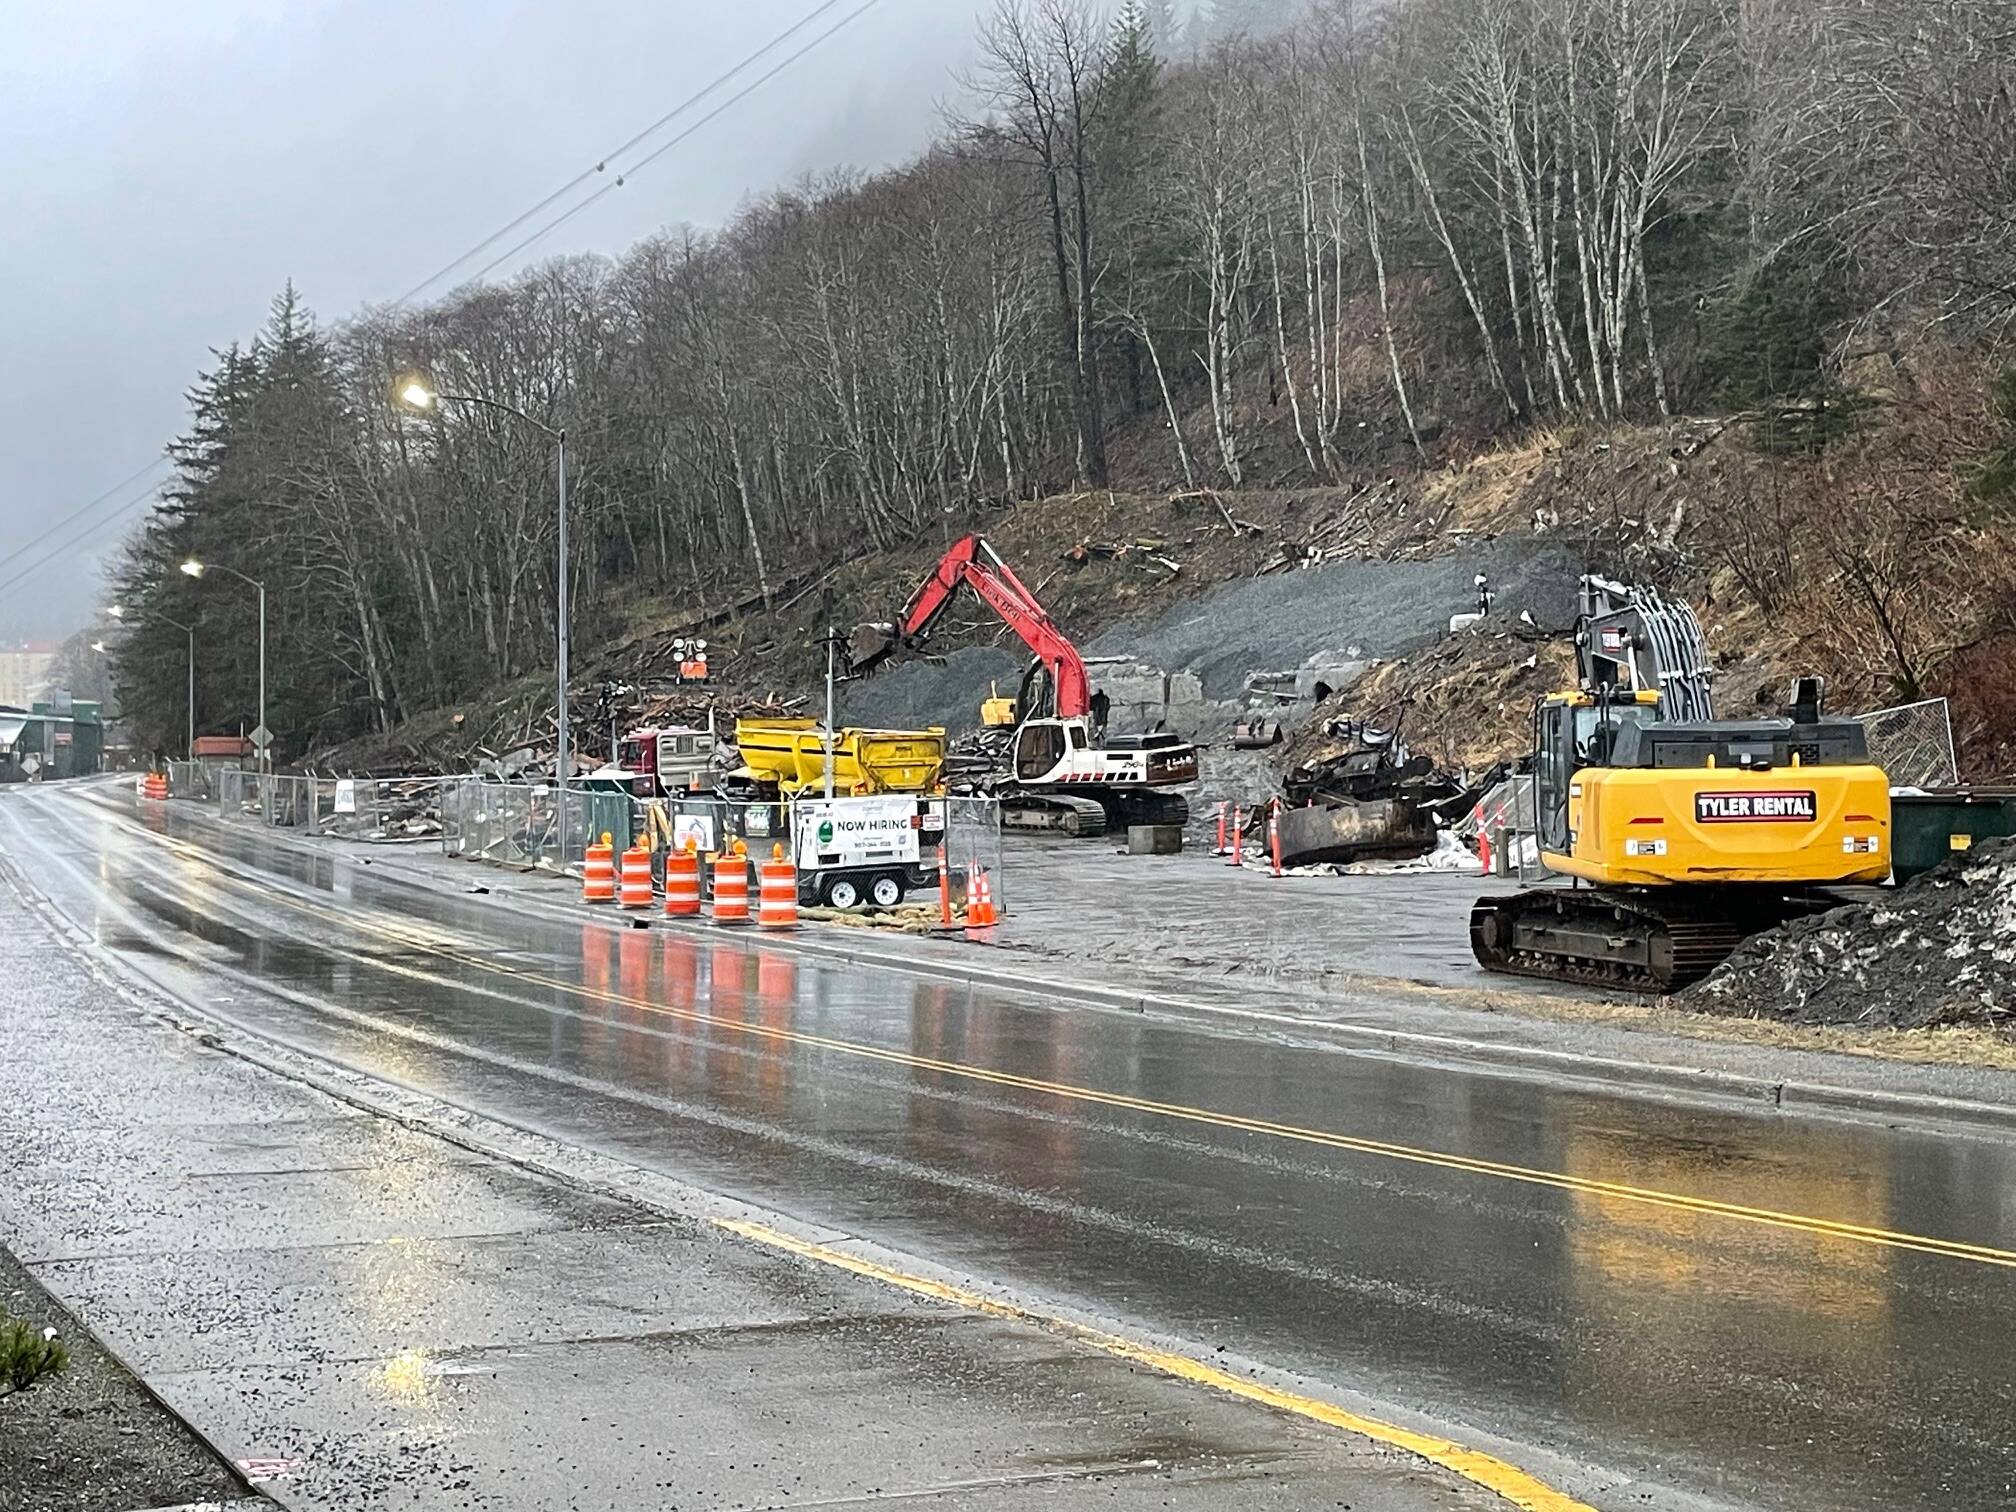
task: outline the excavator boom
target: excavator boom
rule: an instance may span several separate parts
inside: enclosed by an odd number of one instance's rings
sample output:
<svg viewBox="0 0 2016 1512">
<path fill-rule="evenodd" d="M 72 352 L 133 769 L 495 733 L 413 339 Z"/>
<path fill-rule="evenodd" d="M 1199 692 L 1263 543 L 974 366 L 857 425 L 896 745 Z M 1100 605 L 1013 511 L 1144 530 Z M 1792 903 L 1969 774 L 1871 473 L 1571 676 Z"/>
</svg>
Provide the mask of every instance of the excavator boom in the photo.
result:
<svg viewBox="0 0 2016 1512">
<path fill-rule="evenodd" d="M 968 588 L 1010 628 L 1045 668 L 1055 689 L 1056 713 L 1061 718 L 1084 717 L 1091 709 L 1089 677 L 1081 653 L 1055 624 L 1034 594 L 979 534 L 968 534 L 953 545 L 906 604 L 894 626 L 857 627 L 850 645 L 850 669 L 860 674 L 888 659 L 899 647 L 920 645 L 927 639 L 962 586 Z"/>
</svg>

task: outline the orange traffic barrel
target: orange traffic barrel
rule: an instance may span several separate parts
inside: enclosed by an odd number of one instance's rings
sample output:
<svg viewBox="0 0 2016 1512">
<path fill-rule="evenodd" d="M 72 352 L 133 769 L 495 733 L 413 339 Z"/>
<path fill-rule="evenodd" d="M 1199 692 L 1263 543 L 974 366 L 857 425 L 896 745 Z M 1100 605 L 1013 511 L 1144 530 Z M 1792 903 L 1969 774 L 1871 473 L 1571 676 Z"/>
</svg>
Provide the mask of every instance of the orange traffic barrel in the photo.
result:
<svg viewBox="0 0 2016 1512">
<path fill-rule="evenodd" d="M 648 909 L 652 906 L 654 889 L 651 868 L 651 852 L 647 848 L 634 845 L 625 849 L 622 855 L 620 890 L 620 906 L 625 909 Z"/>
<path fill-rule="evenodd" d="M 169 782 L 165 773 L 151 770 L 145 774 L 142 791 L 143 796 L 149 799 L 164 800 L 169 797 Z"/>
<path fill-rule="evenodd" d="M 681 917 L 697 916 L 701 911 L 701 884 L 700 859 L 690 837 L 666 855 L 664 880 L 665 912 L 668 916 Z"/>
<path fill-rule="evenodd" d="M 614 852 L 611 835 L 605 831 L 598 842 L 589 844 L 585 853 L 583 871 L 583 900 L 589 903 L 613 902 L 616 896 L 616 886 L 614 866 Z"/>
<path fill-rule="evenodd" d="M 798 887 L 795 863 L 785 855 L 781 844 L 773 845 L 772 856 L 760 864 L 758 922 L 760 928 L 774 930 L 795 929 L 798 921 Z"/>
<path fill-rule="evenodd" d="M 746 855 L 731 850 L 715 858 L 712 872 L 713 900 L 712 919 L 719 924 L 747 924 L 750 916 L 749 879 Z"/>
</svg>

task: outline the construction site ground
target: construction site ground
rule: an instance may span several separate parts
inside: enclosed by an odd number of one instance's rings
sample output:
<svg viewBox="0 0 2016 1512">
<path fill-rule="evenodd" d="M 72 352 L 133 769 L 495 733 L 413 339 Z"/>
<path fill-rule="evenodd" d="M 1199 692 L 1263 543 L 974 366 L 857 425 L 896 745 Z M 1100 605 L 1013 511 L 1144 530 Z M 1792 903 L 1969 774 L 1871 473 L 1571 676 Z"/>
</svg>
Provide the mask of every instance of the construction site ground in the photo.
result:
<svg viewBox="0 0 2016 1512">
<path fill-rule="evenodd" d="M 1495 1067 L 1513 1075 L 1613 1084 L 1658 1095 L 1756 1101 L 1803 1112 L 2016 1129 L 2016 1049 L 2005 1038 L 1962 1031 L 1864 1031 L 1713 1017 L 1668 1004 L 1490 976 L 1470 959 L 1465 925 L 1473 897 L 1516 884 L 1458 872 L 1273 877 L 1195 852 L 1173 857 L 1125 856 L 1110 843 L 1010 839 L 1000 879 L 1007 919 L 984 936 L 809 920 L 780 947 L 901 967 L 990 988 L 1021 986 L 1065 1011 L 1171 1014 L 1207 1020 L 1228 1034 L 1265 1035 L 1316 1048 Z M 583 906 L 574 877 L 444 857 L 432 848 L 284 837 L 302 850 L 337 854 L 426 888 L 488 895 L 500 906 L 623 922 L 614 910 Z M 706 921 L 665 921 L 653 910 L 650 926 L 714 930 Z"/>
</svg>

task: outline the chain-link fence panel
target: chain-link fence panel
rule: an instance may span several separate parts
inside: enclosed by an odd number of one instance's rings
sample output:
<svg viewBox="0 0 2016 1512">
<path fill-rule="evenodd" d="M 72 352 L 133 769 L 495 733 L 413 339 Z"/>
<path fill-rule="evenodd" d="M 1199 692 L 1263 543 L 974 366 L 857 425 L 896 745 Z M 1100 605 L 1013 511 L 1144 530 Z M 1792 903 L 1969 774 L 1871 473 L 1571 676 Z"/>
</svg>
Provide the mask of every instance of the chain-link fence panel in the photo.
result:
<svg viewBox="0 0 2016 1512">
<path fill-rule="evenodd" d="M 1948 700 L 1939 698 L 1883 709 L 1856 716 L 1866 729 L 1871 760 L 1885 771 L 1893 787 L 1934 789 L 1958 786 L 1959 777 Z"/>
<path fill-rule="evenodd" d="M 676 848 L 690 841 L 701 855 L 723 852 L 740 839 L 750 855 L 766 856 L 780 843 L 786 855 L 793 855 L 793 837 L 787 804 L 772 802 L 750 802 L 686 793 L 638 804 L 639 834 L 652 833 L 654 849 Z"/>
<path fill-rule="evenodd" d="M 214 785 L 208 770 L 201 762 L 172 760 L 166 763 L 171 798 L 199 801 L 210 801 L 215 795 Z"/>
<path fill-rule="evenodd" d="M 1002 831 L 999 801 L 991 798 L 972 796 L 936 800 L 942 806 L 945 867 L 952 889 L 955 910 L 965 910 L 974 898 L 977 877 L 985 876 L 987 892 L 997 915 L 1006 916 L 1009 896 L 1003 865 Z"/>
<path fill-rule="evenodd" d="M 221 818 L 242 822 L 264 822 L 264 794 L 259 774 L 238 769 L 227 768 L 217 773 L 218 798 Z"/>
<path fill-rule="evenodd" d="M 315 804 L 315 778 L 289 774 L 267 774 L 261 779 L 264 792 L 263 817 L 268 826 L 300 829 L 312 832 Z"/>
<path fill-rule="evenodd" d="M 441 833 L 444 854 L 514 865 L 562 870 L 579 866 L 588 844 L 606 832 L 617 847 L 627 846 L 631 841 L 632 801 L 627 794 L 567 789 L 563 796 L 548 784 L 512 784 L 480 778 L 464 778 L 445 781 L 440 797 Z"/>
<path fill-rule="evenodd" d="M 395 843 L 431 840 L 443 835 L 443 793 L 457 779 L 427 778 L 382 779 L 321 777 L 313 780 L 312 833 L 367 842 Z"/>
</svg>

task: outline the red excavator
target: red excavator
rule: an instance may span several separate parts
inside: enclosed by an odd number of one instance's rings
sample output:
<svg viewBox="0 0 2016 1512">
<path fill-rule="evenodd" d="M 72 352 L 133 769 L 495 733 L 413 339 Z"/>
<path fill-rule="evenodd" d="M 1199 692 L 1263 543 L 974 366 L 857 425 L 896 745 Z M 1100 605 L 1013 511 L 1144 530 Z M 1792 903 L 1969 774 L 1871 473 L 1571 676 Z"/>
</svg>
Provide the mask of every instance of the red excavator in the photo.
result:
<svg viewBox="0 0 2016 1512">
<path fill-rule="evenodd" d="M 1092 690 L 1085 660 L 1029 589 L 980 535 L 972 534 L 953 544 L 893 623 L 857 626 L 851 642 L 850 668 L 857 676 L 879 666 L 901 649 L 919 649 L 962 586 L 968 588 L 1022 640 L 1034 657 L 1013 706 L 1009 769 L 996 784 L 1006 826 L 1088 836 L 1135 824 L 1180 824 L 1188 820 L 1188 801 L 1172 789 L 1194 782 L 1199 774 L 1196 747 L 1177 736 L 1161 731 L 1135 736 L 1111 736 L 1105 729 L 1106 701 Z"/>
</svg>

